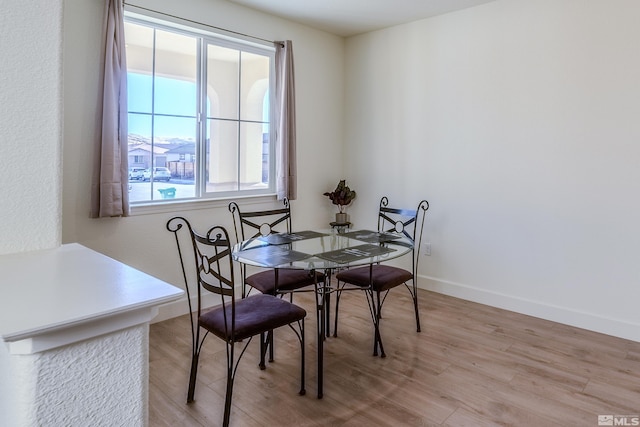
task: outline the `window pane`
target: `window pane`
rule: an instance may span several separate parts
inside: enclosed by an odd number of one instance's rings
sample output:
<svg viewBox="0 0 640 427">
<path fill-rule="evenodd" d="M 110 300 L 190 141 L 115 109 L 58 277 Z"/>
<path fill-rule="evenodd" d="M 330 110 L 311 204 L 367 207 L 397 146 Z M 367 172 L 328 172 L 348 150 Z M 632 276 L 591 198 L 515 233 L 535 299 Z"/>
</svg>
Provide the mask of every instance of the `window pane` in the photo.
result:
<svg viewBox="0 0 640 427">
<path fill-rule="evenodd" d="M 129 133 L 129 171 L 130 201 L 135 202 L 164 199 L 191 198 L 195 196 L 195 171 L 196 167 L 195 144 L 196 122 L 195 118 L 185 118 L 166 116 L 156 116 L 153 120 L 153 127 L 151 115 L 129 114 L 129 121 L 134 123 L 141 135 Z M 153 145 L 150 136 L 152 127 L 154 136 Z"/>
<path fill-rule="evenodd" d="M 154 97 L 156 114 L 167 114 L 189 116 L 195 117 L 197 105 L 196 81 L 197 77 L 197 42 L 196 38 L 160 30 L 156 30 L 156 41 Z"/>
<path fill-rule="evenodd" d="M 196 166 L 195 147 L 197 124 L 195 118 L 188 118 L 156 115 L 154 122 L 154 138 L 153 151 L 155 168 L 152 172 L 154 190 L 152 195 L 154 199 L 181 198 L 190 198 L 195 197 L 195 174 Z M 175 188 L 175 194 L 161 190 L 167 188 Z M 171 183 L 165 186 L 164 183 Z"/>
<path fill-rule="evenodd" d="M 217 192 L 234 191 L 238 189 L 238 123 L 232 121 L 210 120 L 207 120 L 209 138 L 207 151 L 206 188 L 206 192 Z"/>
<path fill-rule="evenodd" d="M 145 76 L 151 76 L 153 71 L 153 44 L 154 32 L 153 28 L 127 22 L 125 23 L 126 51 L 126 56 L 128 71 L 128 110 L 132 112 L 139 112 L 152 113 L 152 80 Z"/>
<path fill-rule="evenodd" d="M 193 142 L 195 141 L 197 129 L 197 122 L 195 117 L 178 117 L 172 116 L 156 115 L 154 122 L 154 140 L 156 144 L 166 144 L 171 142 L 175 142 L 179 143 L 185 140 Z"/>
<path fill-rule="evenodd" d="M 264 169 L 265 165 L 264 148 L 264 143 L 265 137 L 268 143 L 268 134 L 263 134 L 263 125 L 259 123 L 250 123 L 242 122 L 240 134 L 241 135 L 240 144 L 240 190 L 249 190 L 265 188 L 264 179 Z M 268 152 L 267 150 L 266 165 L 268 172 Z"/>
<path fill-rule="evenodd" d="M 134 113 L 130 112 L 128 115 L 128 131 L 129 135 L 128 139 L 130 150 L 133 145 L 144 143 L 150 144 L 151 140 L 152 124 L 152 115 L 146 114 Z M 132 159 L 129 156 L 129 166 L 135 166 L 131 164 Z M 149 167 L 150 163 L 143 166 Z"/>
<path fill-rule="evenodd" d="M 207 117 L 213 118 L 238 119 L 239 80 L 238 76 L 239 72 L 239 62 L 240 52 L 236 50 L 212 45 L 207 45 L 207 88 L 208 106 Z"/>
<path fill-rule="evenodd" d="M 271 168 L 270 167 L 271 163 L 270 156 L 270 140 L 269 125 L 263 125 L 262 134 L 262 181 L 267 187 L 269 183 L 270 173 Z"/>
<path fill-rule="evenodd" d="M 152 160 L 150 138 L 152 126 L 152 116 L 145 114 L 128 113 L 129 133 L 128 141 L 129 191 L 129 196 L 130 202 L 135 202 L 150 200 L 150 186 L 144 184 L 144 171 L 151 167 Z"/>
<path fill-rule="evenodd" d="M 242 78 L 241 83 L 242 93 L 240 109 L 242 120 L 259 121 L 268 121 L 268 110 L 266 116 L 263 107 L 263 100 L 269 88 L 269 59 L 267 56 L 242 52 L 241 59 Z"/>
</svg>

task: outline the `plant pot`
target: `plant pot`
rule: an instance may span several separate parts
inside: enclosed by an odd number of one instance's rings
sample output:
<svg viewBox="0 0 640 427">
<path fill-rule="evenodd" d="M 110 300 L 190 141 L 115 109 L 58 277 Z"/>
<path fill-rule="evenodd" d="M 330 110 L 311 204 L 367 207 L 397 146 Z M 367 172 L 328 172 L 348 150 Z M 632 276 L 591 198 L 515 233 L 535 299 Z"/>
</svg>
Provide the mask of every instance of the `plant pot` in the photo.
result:
<svg viewBox="0 0 640 427">
<path fill-rule="evenodd" d="M 336 213 L 336 217 L 335 222 L 339 224 L 344 224 L 348 222 L 348 215 L 345 213 Z"/>
</svg>

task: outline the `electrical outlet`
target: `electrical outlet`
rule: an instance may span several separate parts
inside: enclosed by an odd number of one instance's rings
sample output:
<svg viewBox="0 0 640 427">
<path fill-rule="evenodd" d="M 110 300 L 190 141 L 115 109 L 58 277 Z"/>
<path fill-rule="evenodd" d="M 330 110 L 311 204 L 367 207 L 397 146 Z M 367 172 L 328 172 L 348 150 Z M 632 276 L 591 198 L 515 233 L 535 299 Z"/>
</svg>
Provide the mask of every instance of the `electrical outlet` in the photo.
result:
<svg viewBox="0 0 640 427">
<path fill-rule="evenodd" d="M 431 243 L 423 243 L 422 252 L 424 256 L 430 256 L 431 254 Z"/>
</svg>

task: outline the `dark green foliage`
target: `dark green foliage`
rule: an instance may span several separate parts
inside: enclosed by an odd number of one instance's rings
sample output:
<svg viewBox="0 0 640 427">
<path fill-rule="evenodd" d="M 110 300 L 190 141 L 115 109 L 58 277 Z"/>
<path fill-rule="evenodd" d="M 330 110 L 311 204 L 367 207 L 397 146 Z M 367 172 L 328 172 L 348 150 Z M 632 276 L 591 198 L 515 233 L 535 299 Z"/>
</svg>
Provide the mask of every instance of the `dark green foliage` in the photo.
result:
<svg viewBox="0 0 640 427">
<path fill-rule="evenodd" d="M 324 195 L 329 197 L 333 204 L 338 206 L 341 213 L 344 213 L 344 208 L 348 205 L 354 200 L 356 196 L 356 192 L 351 190 L 346 184 L 346 180 L 340 180 L 336 188 L 333 192 L 325 192 Z"/>
</svg>

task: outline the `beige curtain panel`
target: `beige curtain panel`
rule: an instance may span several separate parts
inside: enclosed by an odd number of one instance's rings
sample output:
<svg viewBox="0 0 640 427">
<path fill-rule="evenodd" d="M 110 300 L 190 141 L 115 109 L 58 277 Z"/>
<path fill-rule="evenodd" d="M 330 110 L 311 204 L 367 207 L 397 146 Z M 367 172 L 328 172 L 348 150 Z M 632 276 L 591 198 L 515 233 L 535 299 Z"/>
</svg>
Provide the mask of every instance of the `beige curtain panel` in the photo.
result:
<svg viewBox="0 0 640 427">
<path fill-rule="evenodd" d="M 295 93 L 295 86 L 292 41 L 288 40 L 283 42 L 274 42 L 276 50 L 275 58 L 276 78 L 276 104 L 277 104 L 275 121 L 276 131 L 276 190 L 279 201 L 285 198 L 294 201 L 297 197 L 296 136 Z"/>
<path fill-rule="evenodd" d="M 104 71 L 103 79 L 102 120 L 96 133 L 100 136 L 96 142 L 92 185 L 91 218 L 103 217 L 129 216 L 128 173 L 127 87 L 127 72 L 124 33 L 124 13 L 122 0 L 106 0 L 105 15 L 105 47 L 102 67 Z"/>
</svg>

